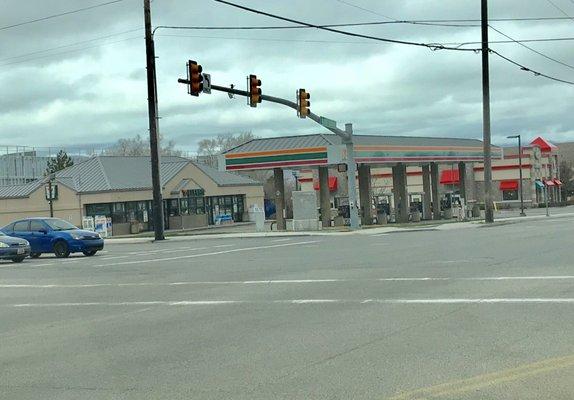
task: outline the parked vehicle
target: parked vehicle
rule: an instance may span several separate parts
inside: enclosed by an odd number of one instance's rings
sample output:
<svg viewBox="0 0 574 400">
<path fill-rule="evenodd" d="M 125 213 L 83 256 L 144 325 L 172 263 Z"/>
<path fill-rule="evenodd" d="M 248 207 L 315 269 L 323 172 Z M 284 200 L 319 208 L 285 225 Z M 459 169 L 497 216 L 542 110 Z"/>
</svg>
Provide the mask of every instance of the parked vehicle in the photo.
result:
<svg viewBox="0 0 574 400">
<path fill-rule="evenodd" d="M 31 250 L 30 245 L 25 239 L 15 237 L 11 237 L 0 231 L 0 259 L 7 259 L 12 261 L 18 263 L 22 262 L 26 257 L 30 255 Z"/>
<path fill-rule="evenodd" d="M 64 220 L 56 218 L 27 218 L 29 219 L 20 220 L 13 222 L 1 229 L 7 235 L 27 240 L 31 248 L 31 258 L 38 258 L 42 253 L 53 253 L 58 257 L 63 258 L 68 257 L 70 253 L 81 252 L 87 256 L 92 256 L 104 248 L 104 242 L 99 234 L 91 231 L 81 230 L 72 224 Z"/>
</svg>

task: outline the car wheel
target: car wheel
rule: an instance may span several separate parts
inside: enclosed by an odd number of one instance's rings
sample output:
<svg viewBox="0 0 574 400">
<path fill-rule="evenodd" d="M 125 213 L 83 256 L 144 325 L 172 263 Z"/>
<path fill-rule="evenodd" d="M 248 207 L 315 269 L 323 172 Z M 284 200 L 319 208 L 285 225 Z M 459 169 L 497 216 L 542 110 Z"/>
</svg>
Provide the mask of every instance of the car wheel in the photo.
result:
<svg viewBox="0 0 574 400">
<path fill-rule="evenodd" d="M 97 250 L 84 250 L 83 253 L 84 255 L 89 257 L 90 256 L 94 256 L 97 252 Z"/>
<path fill-rule="evenodd" d="M 31 253 L 30 256 L 30 258 L 35 259 L 40 257 L 42 253 Z"/>
<path fill-rule="evenodd" d="M 66 258 L 70 255 L 70 251 L 68 246 L 66 242 L 62 241 L 59 241 L 54 244 L 53 250 L 57 258 Z"/>
<path fill-rule="evenodd" d="M 16 257 L 12 258 L 12 261 L 15 263 L 20 263 L 24 261 L 25 257 L 26 256 L 18 256 L 20 257 Z"/>
</svg>

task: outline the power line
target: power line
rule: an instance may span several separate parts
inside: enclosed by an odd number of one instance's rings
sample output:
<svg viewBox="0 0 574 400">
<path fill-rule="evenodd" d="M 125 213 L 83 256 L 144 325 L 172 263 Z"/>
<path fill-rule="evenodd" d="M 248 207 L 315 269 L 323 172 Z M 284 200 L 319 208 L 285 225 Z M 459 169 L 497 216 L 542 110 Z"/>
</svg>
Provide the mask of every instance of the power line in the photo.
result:
<svg viewBox="0 0 574 400">
<path fill-rule="evenodd" d="M 561 79 L 550 76 L 537 71 L 532 69 L 509 58 L 503 55 L 497 51 L 489 48 L 489 52 L 494 54 L 506 61 L 518 67 L 524 71 L 533 73 L 536 76 L 540 76 L 552 80 L 563 83 L 574 85 L 574 82 Z"/>
<path fill-rule="evenodd" d="M 478 49 L 464 49 L 452 47 L 448 47 L 441 44 L 434 44 L 420 43 L 401 40 L 383 38 L 374 36 L 359 34 L 321 26 L 300 21 L 265 12 L 223 0 L 214 0 L 214 1 L 247 11 L 253 13 L 285 21 L 318 29 L 349 36 L 397 44 L 409 45 L 428 48 L 432 50 L 444 50 L 467 51 L 471 51 L 475 52 L 480 50 Z"/>
<path fill-rule="evenodd" d="M 61 13 L 48 16 L 26 21 L 14 24 L 1 27 L 0 26 L 0 30 L 4 30 L 25 25 L 34 23 L 63 16 L 72 14 L 80 12 L 113 4 L 118 3 L 125 0 L 114 0 L 102 3 L 87 7 L 69 11 Z"/>
<path fill-rule="evenodd" d="M 338 2 L 357 9 L 376 15 L 381 16 L 392 21 L 396 21 L 396 19 L 377 12 L 357 5 L 343 0 L 335 0 L 338 1 Z"/>
<path fill-rule="evenodd" d="M 509 40 L 505 40 L 489 41 L 489 44 L 497 44 L 520 43 L 543 42 L 566 41 L 570 41 L 574 40 L 574 37 L 562 37 L 558 38 L 547 38 L 531 39 Z M 459 47 L 467 45 L 473 45 L 480 44 L 483 42 L 474 41 L 476 42 L 466 42 L 460 43 L 456 42 L 452 42 L 442 43 L 445 45 L 449 45 L 451 46 L 458 45 Z"/>
<path fill-rule="evenodd" d="M 12 62 L 0 64 L 0 67 L 17 64 L 35 60 L 40 59 L 56 56 L 63 55 L 70 53 L 77 52 L 100 47 L 107 45 L 114 44 L 131 40 L 142 39 L 142 36 L 135 36 L 114 41 L 85 47 L 56 53 L 43 55 L 42 56 L 34 57 L 23 60 L 12 61 Z"/>
<path fill-rule="evenodd" d="M 82 44 L 90 43 L 96 41 L 105 39 L 121 35 L 127 33 L 143 30 L 143 28 L 135 28 L 137 29 L 132 29 L 103 36 L 97 37 L 90 39 L 82 41 L 71 43 L 64 45 L 44 49 L 32 52 L 22 54 L 1 59 L 0 58 L 0 62 L 26 57 L 33 55 L 40 54 L 64 48 L 71 47 Z"/>
<path fill-rule="evenodd" d="M 381 21 L 349 23 L 325 24 L 319 26 L 328 28 L 335 27 L 375 26 L 382 25 L 400 25 L 404 24 L 437 26 L 454 27 L 479 27 L 479 24 L 470 24 L 474 22 L 481 22 L 477 19 L 432 19 L 430 20 L 403 20 Z M 202 30 L 271 30 L 308 29 L 315 28 L 315 26 L 298 25 L 264 26 L 176 26 L 160 25 L 155 27 L 154 31 L 160 29 Z M 537 18 L 508 18 L 488 19 L 492 22 L 538 21 L 552 21 L 569 20 L 572 18 L 560 17 L 539 17 Z M 480 44 L 482 42 L 467 42 Z"/>
<path fill-rule="evenodd" d="M 571 65 L 564 62 L 551 57 L 528 46 L 521 42 L 517 41 L 508 35 L 490 25 L 489 26 L 490 28 L 494 30 L 494 31 L 507 38 L 525 48 L 547 59 L 567 67 L 573 69 L 574 69 L 574 66 Z"/>
<path fill-rule="evenodd" d="M 159 37 L 185 37 L 192 38 L 213 39 L 236 40 L 252 41 L 271 42 L 284 42 L 307 43 L 318 43 L 327 44 L 331 43 L 336 44 L 364 44 L 371 45 L 376 44 L 371 41 L 344 41 L 322 40 L 291 39 L 269 38 L 240 37 L 222 36 L 193 35 L 168 34 L 156 35 Z"/>
<path fill-rule="evenodd" d="M 559 11 L 569 19 L 574 21 L 574 18 L 572 17 L 565 11 L 557 5 L 551 0 L 545 0 L 550 4 L 556 9 Z"/>
</svg>

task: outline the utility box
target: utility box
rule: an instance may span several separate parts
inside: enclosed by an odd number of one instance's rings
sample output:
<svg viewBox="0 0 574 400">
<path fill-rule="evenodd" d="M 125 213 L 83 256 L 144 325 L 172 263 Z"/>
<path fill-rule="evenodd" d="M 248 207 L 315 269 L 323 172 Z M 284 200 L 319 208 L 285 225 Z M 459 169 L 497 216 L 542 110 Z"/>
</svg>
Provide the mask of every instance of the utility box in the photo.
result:
<svg viewBox="0 0 574 400">
<path fill-rule="evenodd" d="M 265 213 L 264 209 L 260 207 L 256 204 L 255 204 L 249 209 L 250 220 L 255 222 L 257 232 L 263 232 L 265 229 Z"/>
<path fill-rule="evenodd" d="M 293 209 L 293 230 L 296 231 L 319 230 L 319 220 L 317 208 L 317 196 L 315 191 L 295 191 L 292 193 Z"/>
</svg>

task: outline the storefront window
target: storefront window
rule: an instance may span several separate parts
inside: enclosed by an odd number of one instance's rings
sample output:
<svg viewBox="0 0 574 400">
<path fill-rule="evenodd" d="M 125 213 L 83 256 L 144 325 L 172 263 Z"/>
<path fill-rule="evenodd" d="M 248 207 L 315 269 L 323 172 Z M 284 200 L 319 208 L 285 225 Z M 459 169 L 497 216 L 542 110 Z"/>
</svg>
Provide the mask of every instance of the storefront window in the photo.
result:
<svg viewBox="0 0 574 400">
<path fill-rule="evenodd" d="M 180 201 L 180 210 L 181 214 L 185 214 L 185 215 L 189 214 L 189 210 L 188 199 L 186 198 L 182 198 Z"/>
<path fill-rule="evenodd" d="M 503 193 L 503 200 L 508 201 L 514 200 L 518 200 L 518 190 L 504 190 Z"/>
</svg>

